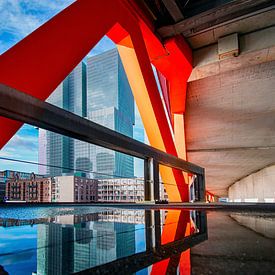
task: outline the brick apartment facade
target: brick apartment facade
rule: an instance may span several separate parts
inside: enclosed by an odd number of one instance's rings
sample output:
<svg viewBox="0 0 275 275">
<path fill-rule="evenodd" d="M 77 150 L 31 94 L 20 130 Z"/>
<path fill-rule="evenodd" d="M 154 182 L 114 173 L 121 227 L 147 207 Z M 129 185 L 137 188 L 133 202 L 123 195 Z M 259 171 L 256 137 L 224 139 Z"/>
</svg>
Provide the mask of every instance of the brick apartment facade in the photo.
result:
<svg viewBox="0 0 275 275">
<path fill-rule="evenodd" d="M 17 176 L 13 179 L 7 181 L 6 186 L 6 196 L 9 201 L 13 201 L 38 202 L 51 202 L 51 189 L 52 183 L 51 185 L 52 178 L 37 178 L 33 173 L 30 179 L 21 179 Z"/>
<path fill-rule="evenodd" d="M 3 170 L 5 171 L 0 171 L 0 201 L 4 200 L 5 199 L 6 187 L 6 183 L 8 180 L 12 180 L 17 177 L 21 178 L 19 179 L 24 179 L 28 180 L 31 179 L 32 175 L 32 173 L 23 172 L 10 170 Z M 36 178 L 43 178 L 43 175 L 36 175 Z"/>
</svg>

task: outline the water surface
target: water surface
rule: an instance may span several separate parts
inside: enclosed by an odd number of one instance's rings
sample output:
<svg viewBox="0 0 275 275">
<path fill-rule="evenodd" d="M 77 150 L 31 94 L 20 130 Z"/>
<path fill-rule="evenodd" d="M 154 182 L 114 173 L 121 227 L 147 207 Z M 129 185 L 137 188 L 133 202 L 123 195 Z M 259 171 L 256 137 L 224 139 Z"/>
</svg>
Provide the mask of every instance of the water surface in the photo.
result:
<svg viewBox="0 0 275 275">
<path fill-rule="evenodd" d="M 275 274 L 275 215 L 270 213 L 207 211 L 176 209 L 163 209 L 159 210 L 124 208 L 96 207 L 81 206 L 47 207 L 22 207 L 13 206 L 0 209 L 0 274 L 102 274 L 235 274 Z"/>
</svg>

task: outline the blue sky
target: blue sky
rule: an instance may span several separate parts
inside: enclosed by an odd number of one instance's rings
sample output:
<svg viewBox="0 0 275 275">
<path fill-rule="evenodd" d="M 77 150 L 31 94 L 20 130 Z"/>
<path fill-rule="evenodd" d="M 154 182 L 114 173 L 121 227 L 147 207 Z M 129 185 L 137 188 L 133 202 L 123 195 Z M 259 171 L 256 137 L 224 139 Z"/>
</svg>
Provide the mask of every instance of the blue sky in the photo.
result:
<svg viewBox="0 0 275 275">
<path fill-rule="evenodd" d="M 2 0 L 0 2 L 0 54 L 4 52 L 14 45 L 41 25 L 47 21 L 66 7 L 75 1 L 73 0 Z M 103 38 L 95 47 L 91 52 L 90 55 L 98 54 L 109 49 L 114 48 L 114 44 L 111 40 L 104 36 Z"/>
<path fill-rule="evenodd" d="M 19 159 L 24 160 L 36 162 L 38 161 L 38 131 L 35 127 L 25 124 L 16 134 L 6 145 L 0 152 L 0 157 Z M 8 169 L 18 171 L 33 172 L 37 173 L 37 165 L 23 164 L 21 163 L 8 161 L 4 160 L 0 160 L 0 170 L 4 170 Z"/>
<path fill-rule="evenodd" d="M 0 5 L 0 55 L 33 31 L 64 8 L 73 2 L 72 0 L 63 0 L 65 1 L 58 0 L 54 1 L 48 0 L 1 0 Z M 38 130 L 33 127 L 25 124 L 10 141 L 0 152 L 0 157 L 14 158 L 37 162 L 38 160 Z M 0 170 L 10 169 L 22 171 L 33 171 L 37 173 L 37 167 L 32 165 L 28 165 L 7 161 L 0 160 Z"/>
<path fill-rule="evenodd" d="M 0 0 L 0 55 L 7 50 L 59 12 L 75 1 L 73 0 Z M 0 157 L 14 158 L 29 161 L 38 162 L 38 130 L 30 125 L 24 125 L 10 141 L 0 152 Z M 20 171 L 33 172 L 37 173 L 37 165 L 24 164 L 2 160 L 0 160 L 0 170 L 10 169 Z M 114 43 L 105 36 L 101 40 L 92 50 L 88 55 L 95 55 L 115 47 Z M 142 129 L 143 127 L 139 115 L 136 115 L 136 126 L 134 130 L 134 137 L 140 141 L 144 141 L 144 133 Z M 138 162 L 136 166 L 139 175 L 141 175 L 142 163 Z"/>
</svg>

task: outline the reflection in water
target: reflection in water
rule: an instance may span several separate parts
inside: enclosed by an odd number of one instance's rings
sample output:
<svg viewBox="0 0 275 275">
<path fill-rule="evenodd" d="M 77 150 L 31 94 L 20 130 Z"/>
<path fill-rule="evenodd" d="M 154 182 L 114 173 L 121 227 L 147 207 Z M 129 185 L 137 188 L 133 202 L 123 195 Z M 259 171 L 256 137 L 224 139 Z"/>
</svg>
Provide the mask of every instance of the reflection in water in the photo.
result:
<svg viewBox="0 0 275 275">
<path fill-rule="evenodd" d="M 259 233 L 268 238 L 270 238 L 275 239 L 275 215 L 267 214 L 263 215 L 261 213 L 257 215 L 253 214 L 254 215 L 248 214 L 244 215 L 240 213 L 236 213 L 229 215 L 240 224 L 254 231 Z"/>
<path fill-rule="evenodd" d="M 100 217 L 96 217 L 97 219 L 92 221 L 74 224 L 68 222 L 59 224 L 53 223 L 38 225 L 37 274 L 68 274 L 76 272 L 117 259 L 119 257 L 130 255 L 135 253 L 135 225 L 131 224 L 115 222 L 105 222 L 100 220 Z M 73 221 L 75 217 L 66 217 Z"/>
<path fill-rule="evenodd" d="M 59 216 L 51 223 L 37 225 L 38 226 L 37 274 L 68 274 L 76 272 L 117 259 L 119 257 L 130 255 L 135 253 L 135 224 L 114 221 L 115 215 L 111 212 L 95 213 L 89 216 L 89 221 L 85 222 L 79 222 L 79 218 L 73 215 L 63 216 Z M 113 221 L 108 221 L 109 216 L 113 216 Z"/>
<path fill-rule="evenodd" d="M 208 240 L 203 242 L 191 249 L 191 259 L 192 273 L 195 274 L 256 274 L 275 274 L 275 240 L 266 237 L 241 224 L 231 217 L 233 217 L 238 213 L 233 213 L 209 211 L 207 214 L 208 232 Z M 250 217 L 257 220 L 258 213 L 251 213 L 240 212 L 237 216 Z M 273 217 L 267 217 L 275 221 L 274 214 Z"/>
<path fill-rule="evenodd" d="M 189 265 L 186 270 L 190 270 L 190 259 L 186 261 L 187 257 L 190 257 L 189 248 L 195 244 L 206 239 L 206 230 L 204 214 L 196 211 L 164 210 L 137 210 L 113 209 L 85 215 L 59 215 L 49 218 L 18 221 L 11 219 L 2 220 L 2 224 L 9 230 L 20 228 L 27 231 L 31 228 L 26 226 L 16 227 L 7 227 L 9 226 L 30 223 L 37 233 L 37 247 L 31 246 L 27 251 L 37 255 L 36 270 L 33 269 L 33 263 L 30 271 L 22 274 L 64 274 L 69 274 L 86 271 L 101 274 L 109 273 L 114 274 L 127 274 L 141 271 L 137 274 L 153 274 L 165 270 L 169 273 L 177 268 L 180 262 L 184 259 L 184 266 Z M 13 270 L 10 265 L 12 260 L 19 270 L 21 263 L 17 261 L 19 255 L 26 252 L 24 246 L 13 250 L 13 257 L 8 262 L 3 261 L 4 254 L 0 253 L 0 264 L 4 263 L 9 273 Z M 21 264 L 26 266 L 30 259 L 26 259 Z M 190 234 L 195 237 L 190 239 Z M 200 238 L 196 239 L 197 234 Z"/>
<path fill-rule="evenodd" d="M 207 215 L 208 226 L 206 227 L 206 213 L 199 211 L 173 210 L 147 210 L 90 208 L 90 214 L 87 208 L 82 215 L 79 207 L 77 210 L 60 208 L 54 210 L 55 216 L 22 220 L 7 218 L 0 220 L 3 227 L 0 227 L 0 274 L 7 272 L 11 274 L 106 274 L 217 274 L 275 274 L 275 249 L 274 228 L 275 214 L 248 213 L 236 212 L 232 213 L 209 211 Z"/>
</svg>

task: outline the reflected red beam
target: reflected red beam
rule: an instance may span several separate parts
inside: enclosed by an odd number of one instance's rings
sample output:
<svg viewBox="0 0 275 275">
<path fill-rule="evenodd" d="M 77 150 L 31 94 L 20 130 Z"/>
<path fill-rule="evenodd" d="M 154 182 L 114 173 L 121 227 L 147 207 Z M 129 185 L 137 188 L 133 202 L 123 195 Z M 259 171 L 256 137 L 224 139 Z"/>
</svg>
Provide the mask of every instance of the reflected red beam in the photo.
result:
<svg viewBox="0 0 275 275">
<path fill-rule="evenodd" d="M 165 220 L 161 238 L 161 244 L 166 244 L 183 238 L 190 235 L 190 211 L 172 210 L 168 210 Z M 152 275 L 169 274 L 174 274 L 174 271 L 180 263 L 180 270 L 185 273 L 180 274 L 190 274 L 191 267 L 190 266 L 190 249 L 189 249 L 178 255 L 175 255 L 168 259 L 159 262 L 153 265 L 151 273 Z"/>
</svg>

